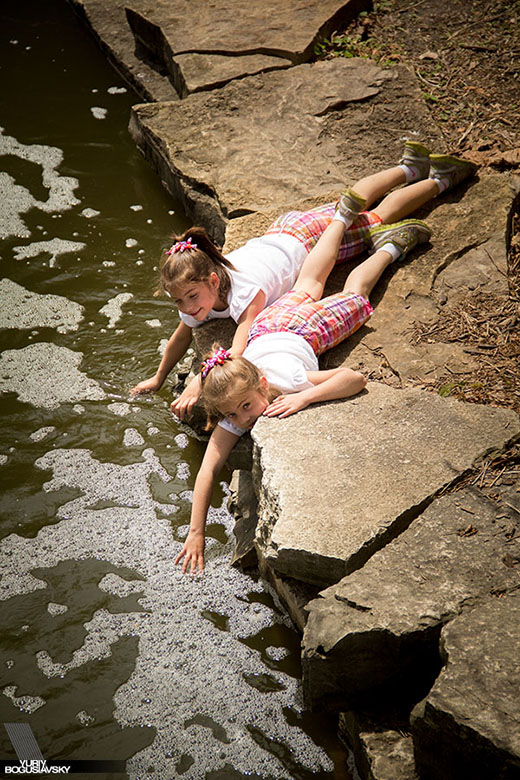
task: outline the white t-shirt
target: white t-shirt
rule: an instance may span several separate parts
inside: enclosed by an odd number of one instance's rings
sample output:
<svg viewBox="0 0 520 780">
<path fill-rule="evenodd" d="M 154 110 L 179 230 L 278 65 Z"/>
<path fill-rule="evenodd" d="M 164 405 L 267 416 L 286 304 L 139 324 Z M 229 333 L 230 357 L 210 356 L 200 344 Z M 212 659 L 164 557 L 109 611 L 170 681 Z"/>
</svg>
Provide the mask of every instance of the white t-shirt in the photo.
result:
<svg viewBox="0 0 520 780">
<path fill-rule="evenodd" d="M 242 355 L 255 365 L 267 379 L 270 384 L 278 388 L 284 393 L 297 392 L 314 386 L 307 378 L 306 372 L 319 370 L 318 360 L 312 349 L 305 339 L 297 334 L 289 332 L 281 332 L 268 334 L 258 337 L 247 347 Z M 217 424 L 223 428 L 239 436 L 244 434 L 247 430 L 238 427 L 228 419 L 224 419 Z"/>
<path fill-rule="evenodd" d="M 231 287 L 228 297 L 228 307 L 222 311 L 211 310 L 203 322 L 198 321 L 189 315 L 179 312 L 181 320 L 192 329 L 211 319 L 231 317 L 236 323 L 244 311 L 259 292 L 263 291 L 266 299 L 265 306 L 268 306 L 293 287 L 307 253 L 303 244 L 295 237 L 284 234 L 276 234 L 254 238 L 238 249 L 226 255 L 236 270 L 228 270 L 231 280 Z"/>
</svg>

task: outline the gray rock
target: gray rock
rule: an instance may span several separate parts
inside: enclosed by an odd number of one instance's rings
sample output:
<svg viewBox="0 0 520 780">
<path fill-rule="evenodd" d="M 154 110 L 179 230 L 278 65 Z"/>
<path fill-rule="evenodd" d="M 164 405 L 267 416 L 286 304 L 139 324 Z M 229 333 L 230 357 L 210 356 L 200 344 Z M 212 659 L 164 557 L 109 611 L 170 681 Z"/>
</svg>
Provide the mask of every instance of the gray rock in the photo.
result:
<svg viewBox="0 0 520 780">
<path fill-rule="evenodd" d="M 338 725 L 340 736 L 349 746 L 353 751 L 358 772 L 363 780 L 419 780 L 415 770 L 412 737 L 406 732 L 388 729 L 377 729 L 370 723 L 362 720 L 353 712 L 340 713 Z"/>
<path fill-rule="evenodd" d="M 382 384 L 369 383 L 366 391 L 352 399 L 312 407 L 285 419 L 260 419 L 253 430 L 256 492 L 259 498 L 259 524 L 257 541 L 261 554 L 277 572 L 323 586 L 337 582 L 346 574 L 361 566 L 375 552 L 397 536 L 440 490 L 451 483 L 490 450 L 500 449 L 519 432 L 520 425 L 517 415 L 512 411 L 466 404 L 416 390 L 396 391 Z"/>
<path fill-rule="evenodd" d="M 303 639 L 303 660 L 305 693 L 310 704 L 334 707 L 372 706 L 401 699 L 405 706 L 423 697 L 432 684 L 439 667 L 438 644 L 441 627 L 471 605 L 495 592 L 506 592 L 518 586 L 518 572 L 503 562 L 520 554 L 520 542 L 510 536 L 514 523 L 514 502 L 519 505 L 518 496 L 511 488 L 502 488 L 502 500 L 493 504 L 467 488 L 436 500 L 397 538 L 376 554 L 360 569 L 320 594 L 319 598 L 308 605 L 309 616 Z"/>
<path fill-rule="evenodd" d="M 425 700 L 412 712 L 412 730 L 418 774 L 425 780 L 458 780 L 462 777 L 470 777 L 474 780 L 513 780 L 520 777 L 520 709 L 518 693 L 520 682 L 520 668 L 518 664 L 518 649 L 520 641 L 520 592 L 516 590 L 507 594 L 496 594 L 470 611 L 452 621 L 442 632 L 442 646 L 446 665 Z M 518 582 L 518 557 L 513 574 Z"/>
<path fill-rule="evenodd" d="M 228 505 L 229 511 L 235 516 L 234 534 L 237 539 L 231 562 L 232 566 L 238 564 L 245 568 L 258 565 L 254 542 L 257 520 L 257 502 L 252 479 L 251 472 L 244 470 L 238 470 L 233 472 L 230 485 L 231 497 Z"/>
</svg>

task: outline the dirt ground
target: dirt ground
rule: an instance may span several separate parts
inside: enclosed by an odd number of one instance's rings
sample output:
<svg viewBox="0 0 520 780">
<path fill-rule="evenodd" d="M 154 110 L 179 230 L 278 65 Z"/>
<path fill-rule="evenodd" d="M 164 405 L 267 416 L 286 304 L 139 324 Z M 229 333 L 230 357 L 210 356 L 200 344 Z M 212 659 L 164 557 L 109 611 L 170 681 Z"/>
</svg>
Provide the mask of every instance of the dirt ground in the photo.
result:
<svg viewBox="0 0 520 780">
<path fill-rule="evenodd" d="M 375 0 L 373 11 L 364 14 L 345 30 L 339 30 L 316 48 L 316 57 L 351 56 L 368 57 L 388 66 L 400 63 L 411 69 L 421 85 L 424 99 L 445 141 L 445 151 L 517 176 L 520 187 L 520 0 L 384 0 Z M 507 237 L 509 294 L 502 299 L 484 294 L 477 289 L 462 301 L 457 311 L 441 312 L 434 328 L 423 328 L 419 322 L 409 337 L 414 344 L 424 340 L 444 342 L 459 341 L 478 361 L 478 368 L 470 382 L 454 382 L 452 376 L 441 377 L 430 389 L 443 395 L 452 395 L 471 402 L 510 407 L 520 412 L 520 197 L 516 197 L 511 211 Z"/>
</svg>

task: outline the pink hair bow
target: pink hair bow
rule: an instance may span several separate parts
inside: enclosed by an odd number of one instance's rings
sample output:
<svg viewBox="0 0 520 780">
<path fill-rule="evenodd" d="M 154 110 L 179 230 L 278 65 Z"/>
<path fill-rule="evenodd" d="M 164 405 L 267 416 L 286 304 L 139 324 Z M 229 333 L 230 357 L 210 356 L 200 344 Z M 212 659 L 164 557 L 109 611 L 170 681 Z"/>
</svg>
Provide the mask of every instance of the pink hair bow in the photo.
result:
<svg viewBox="0 0 520 780">
<path fill-rule="evenodd" d="M 222 365 L 227 360 L 231 358 L 231 353 L 227 350 L 221 347 L 220 346 L 207 360 L 203 362 L 201 370 L 201 375 L 204 380 L 208 373 L 217 365 Z"/>
<path fill-rule="evenodd" d="M 178 252 L 183 252 L 188 249 L 197 249 L 197 244 L 192 242 L 192 238 L 190 237 L 185 241 L 179 241 L 172 245 L 172 247 L 167 251 L 167 255 L 174 254 Z"/>
</svg>

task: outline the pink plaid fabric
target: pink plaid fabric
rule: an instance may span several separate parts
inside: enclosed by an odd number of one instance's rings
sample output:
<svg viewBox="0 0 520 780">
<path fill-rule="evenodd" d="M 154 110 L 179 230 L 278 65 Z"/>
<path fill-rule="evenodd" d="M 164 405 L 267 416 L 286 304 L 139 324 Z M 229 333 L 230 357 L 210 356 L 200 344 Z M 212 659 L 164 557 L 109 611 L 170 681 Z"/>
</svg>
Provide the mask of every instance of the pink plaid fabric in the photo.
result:
<svg viewBox="0 0 520 780">
<path fill-rule="evenodd" d="M 292 211 L 280 216 L 268 229 L 265 234 L 286 234 L 294 236 L 303 244 L 308 252 L 313 248 L 322 234 L 333 218 L 336 208 L 335 203 L 330 203 L 308 212 Z M 339 251 L 337 263 L 342 263 L 362 253 L 366 249 L 364 239 L 370 227 L 381 224 L 382 220 L 378 215 L 370 211 L 365 211 L 360 213 L 356 220 L 345 232 L 345 237 Z"/>
<path fill-rule="evenodd" d="M 292 290 L 282 296 L 273 304 L 262 311 L 255 319 L 249 331 L 248 344 L 262 335 L 279 332 L 292 332 L 303 337 L 309 344 L 317 356 L 337 345 L 361 327 L 369 318 L 373 311 L 369 301 L 357 294 L 346 292 L 337 293 L 315 302 L 307 292 Z"/>
</svg>

